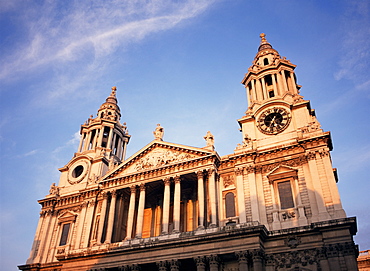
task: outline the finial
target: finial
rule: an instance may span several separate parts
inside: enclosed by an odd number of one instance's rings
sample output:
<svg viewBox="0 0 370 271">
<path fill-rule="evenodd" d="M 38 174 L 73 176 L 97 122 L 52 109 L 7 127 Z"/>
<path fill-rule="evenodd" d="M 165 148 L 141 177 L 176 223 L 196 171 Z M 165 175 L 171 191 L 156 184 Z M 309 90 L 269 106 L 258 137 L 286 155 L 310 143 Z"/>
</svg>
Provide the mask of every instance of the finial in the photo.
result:
<svg viewBox="0 0 370 271">
<path fill-rule="evenodd" d="M 273 49 L 271 45 L 266 39 L 265 37 L 267 36 L 263 33 L 260 34 L 261 41 L 260 45 L 258 49 L 258 51 L 260 51 L 266 49 Z"/>
<path fill-rule="evenodd" d="M 263 33 L 260 34 L 261 42 L 262 43 L 268 42 L 267 41 L 265 37 L 266 35 Z"/>
<path fill-rule="evenodd" d="M 117 90 L 116 86 L 114 86 L 110 89 L 112 90 L 111 95 L 112 96 L 116 96 L 116 90 Z"/>
</svg>

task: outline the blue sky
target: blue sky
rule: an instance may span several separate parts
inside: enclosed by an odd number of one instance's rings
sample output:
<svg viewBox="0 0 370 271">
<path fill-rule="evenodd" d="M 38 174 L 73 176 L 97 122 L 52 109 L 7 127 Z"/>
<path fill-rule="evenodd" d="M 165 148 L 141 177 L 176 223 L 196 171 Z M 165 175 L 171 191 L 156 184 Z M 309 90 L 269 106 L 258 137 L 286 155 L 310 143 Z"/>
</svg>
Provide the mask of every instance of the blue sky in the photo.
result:
<svg viewBox="0 0 370 271">
<path fill-rule="evenodd" d="M 79 127 L 91 114 L 95 114 L 109 93 L 112 86 L 117 86 L 117 95 L 122 114 L 122 122 L 126 122 L 132 138 L 128 148 L 128 157 L 151 141 L 156 124 L 160 123 L 165 129 L 165 141 L 200 147 L 205 146 L 204 136 L 209 129 L 214 134 L 216 149 L 221 156 L 231 153 L 242 140 L 236 120 L 244 115 L 247 105 L 245 91 L 240 82 L 256 54 L 260 39 L 259 34 L 264 32 L 268 41 L 284 56 L 297 65 L 296 72 L 302 95 L 309 99 L 324 130 L 332 132 L 334 147 L 332 154 L 333 166 L 338 168 L 340 193 L 347 216 L 357 216 L 359 231 L 355 239 L 361 250 L 370 249 L 369 180 L 367 169 L 370 164 L 370 91 L 370 1 L 298 1 L 194 0 L 172 1 L 168 0 L 102 1 L 13 1 L 0 1 L 0 114 L 0 142 L 1 176 L 0 203 L 1 232 L 0 249 L 2 270 L 16 270 L 16 265 L 24 264 L 31 248 L 40 209 L 37 201 L 47 194 L 51 184 L 59 180 L 59 168 L 66 164 L 77 149 Z"/>
</svg>

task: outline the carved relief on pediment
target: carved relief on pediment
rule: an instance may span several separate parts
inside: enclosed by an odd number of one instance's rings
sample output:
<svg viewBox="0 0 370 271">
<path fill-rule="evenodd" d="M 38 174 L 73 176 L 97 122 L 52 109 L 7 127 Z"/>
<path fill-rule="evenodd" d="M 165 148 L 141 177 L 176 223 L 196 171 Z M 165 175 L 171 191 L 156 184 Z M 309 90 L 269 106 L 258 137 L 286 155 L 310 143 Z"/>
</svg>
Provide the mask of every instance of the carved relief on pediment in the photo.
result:
<svg viewBox="0 0 370 271">
<path fill-rule="evenodd" d="M 198 156 L 187 153 L 176 151 L 164 149 L 155 149 L 147 155 L 141 158 L 135 163 L 134 167 L 135 171 L 139 171 L 152 169 L 181 162 L 195 158 L 199 157 Z"/>
</svg>

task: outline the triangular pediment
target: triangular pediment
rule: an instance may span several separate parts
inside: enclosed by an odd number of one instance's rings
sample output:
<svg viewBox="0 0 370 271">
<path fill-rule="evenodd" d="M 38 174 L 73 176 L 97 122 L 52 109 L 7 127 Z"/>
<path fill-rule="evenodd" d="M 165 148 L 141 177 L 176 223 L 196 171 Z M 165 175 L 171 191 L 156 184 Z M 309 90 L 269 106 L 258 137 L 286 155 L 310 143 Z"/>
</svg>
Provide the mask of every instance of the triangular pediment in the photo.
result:
<svg viewBox="0 0 370 271">
<path fill-rule="evenodd" d="M 280 165 L 272 170 L 266 175 L 270 182 L 274 181 L 275 180 L 286 178 L 293 177 L 297 176 L 297 173 L 298 169 L 288 166 L 284 165 Z"/>
<path fill-rule="evenodd" d="M 75 221 L 77 214 L 74 213 L 69 211 L 67 211 L 63 213 L 58 217 L 58 221 L 61 222 L 66 222 L 71 221 L 71 222 Z"/>
<path fill-rule="evenodd" d="M 156 169 L 190 161 L 209 156 L 214 155 L 218 156 L 216 152 L 201 148 L 192 147 L 178 144 L 154 140 L 122 163 L 122 164 L 112 171 L 108 173 L 104 179 L 114 178 Z"/>
</svg>

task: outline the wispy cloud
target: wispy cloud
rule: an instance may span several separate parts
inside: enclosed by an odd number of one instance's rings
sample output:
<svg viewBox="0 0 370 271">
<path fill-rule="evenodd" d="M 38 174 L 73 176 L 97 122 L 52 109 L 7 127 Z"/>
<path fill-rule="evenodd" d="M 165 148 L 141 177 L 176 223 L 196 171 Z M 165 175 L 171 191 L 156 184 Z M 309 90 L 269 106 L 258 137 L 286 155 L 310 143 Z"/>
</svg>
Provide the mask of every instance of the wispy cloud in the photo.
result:
<svg viewBox="0 0 370 271">
<path fill-rule="evenodd" d="M 56 155 L 57 155 L 61 152 L 65 150 L 65 149 L 74 148 L 74 151 L 77 151 L 77 147 L 80 140 L 80 136 L 79 132 L 77 132 L 73 134 L 72 138 L 63 145 L 58 147 L 54 150 L 51 152 Z"/>
<path fill-rule="evenodd" d="M 342 19 L 342 24 L 343 32 L 342 30 L 343 42 L 340 49 L 342 53 L 342 55 L 338 62 L 338 70 L 334 75 L 337 80 L 345 78 L 353 81 L 357 89 L 363 90 L 369 83 L 370 79 L 370 75 L 368 71 L 370 55 L 370 39 L 368 38 L 370 35 L 370 5 L 369 1 L 363 0 L 361 1 L 349 1 L 347 10 Z"/>
<path fill-rule="evenodd" d="M 350 174 L 357 171 L 361 169 L 367 168 L 370 163 L 370 146 L 369 144 L 364 146 L 363 145 L 361 149 L 356 148 L 352 148 L 342 152 L 339 156 L 336 157 L 336 162 L 340 164 L 340 167 L 341 171 L 346 172 Z"/>
<path fill-rule="evenodd" d="M 81 1 L 44 1 L 41 5 L 33 4 L 24 8 L 25 15 L 20 18 L 27 32 L 27 39 L 2 55 L 4 65 L 0 68 L 0 79 L 4 79 L 51 64 L 57 64 L 68 63 L 89 57 L 95 60 L 109 55 L 118 48 L 140 40 L 152 33 L 172 28 L 183 21 L 194 17 L 205 11 L 213 1 L 209 0 L 189 0 L 176 3 L 168 0 L 150 1 L 139 0 L 133 1 L 125 1 L 112 0 L 99 2 Z"/>
</svg>

